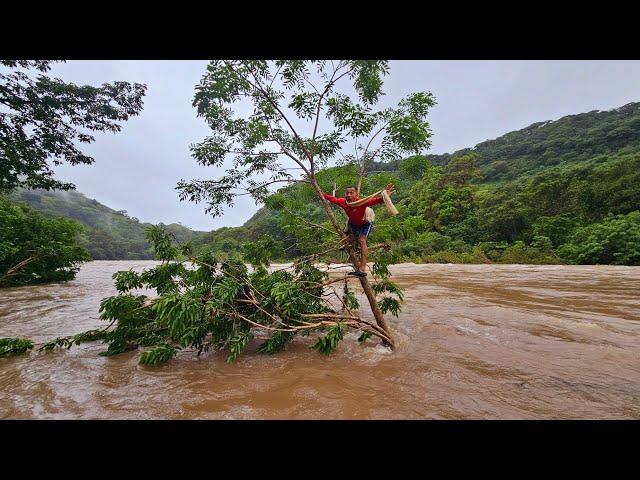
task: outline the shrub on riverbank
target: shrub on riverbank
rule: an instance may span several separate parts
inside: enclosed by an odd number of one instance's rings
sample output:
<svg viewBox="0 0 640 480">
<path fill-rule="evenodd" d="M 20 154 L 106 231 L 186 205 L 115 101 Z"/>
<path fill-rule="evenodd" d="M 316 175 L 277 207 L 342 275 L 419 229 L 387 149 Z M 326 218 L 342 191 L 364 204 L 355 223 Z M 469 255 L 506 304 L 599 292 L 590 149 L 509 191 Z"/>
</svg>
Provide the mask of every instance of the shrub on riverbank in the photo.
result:
<svg viewBox="0 0 640 480">
<path fill-rule="evenodd" d="M 83 227 L 75 221 L 63 218 L 47 218 L 27 206 L 13 204 L 0 197 L 0 287 L 73 280 L 82 262 L 91 260 L 87 250 L 78 243 Z"/>
<path fill-rule="evenodd" d="M 568 242 L 558 249 L 558 253 L 572 263 L 585 264 L 640 265 L 640 211 L 635 211 L 625 215 L 609 215 L 601 222 L 577 228 L 571 236 Z"/>
</svg>

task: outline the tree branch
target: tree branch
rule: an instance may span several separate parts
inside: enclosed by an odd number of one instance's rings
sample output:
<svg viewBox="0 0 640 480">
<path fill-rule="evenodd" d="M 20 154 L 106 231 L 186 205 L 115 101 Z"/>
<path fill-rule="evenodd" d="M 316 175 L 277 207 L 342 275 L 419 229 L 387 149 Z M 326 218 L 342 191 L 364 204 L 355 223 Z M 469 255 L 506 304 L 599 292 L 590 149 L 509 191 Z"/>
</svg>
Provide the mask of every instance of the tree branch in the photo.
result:
<svg viewBox="0 0 640 480">
<path fill-rule="evenodd" d="M 313 158 L 295 129 L 277 104 L 264 89 L 258 78 L 256 76 L 252 69 L 246 66 L 246 63 L 245 66 L 249 70 L 255 81 L 258 89 L 262 94 L 265 99 L 269 102 L 287 124 L 302 148 L 310 162 L 311 170 L 313 173 Z"/>
</svg>

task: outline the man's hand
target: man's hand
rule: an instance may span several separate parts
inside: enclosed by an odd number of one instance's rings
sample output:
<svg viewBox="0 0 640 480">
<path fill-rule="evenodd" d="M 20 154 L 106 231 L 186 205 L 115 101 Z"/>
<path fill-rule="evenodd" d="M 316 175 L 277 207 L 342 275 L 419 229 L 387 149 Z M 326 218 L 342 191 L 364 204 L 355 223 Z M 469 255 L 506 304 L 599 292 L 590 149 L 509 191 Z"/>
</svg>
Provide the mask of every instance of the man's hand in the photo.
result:
<svg viewBox="0 0 640 480">
<path fill-rule="evenodd" d="M 394 185 L 391 183 L 385 187 L 385 189 L 389 195 L 393 194 L 394 190 Z"/>
</svg>

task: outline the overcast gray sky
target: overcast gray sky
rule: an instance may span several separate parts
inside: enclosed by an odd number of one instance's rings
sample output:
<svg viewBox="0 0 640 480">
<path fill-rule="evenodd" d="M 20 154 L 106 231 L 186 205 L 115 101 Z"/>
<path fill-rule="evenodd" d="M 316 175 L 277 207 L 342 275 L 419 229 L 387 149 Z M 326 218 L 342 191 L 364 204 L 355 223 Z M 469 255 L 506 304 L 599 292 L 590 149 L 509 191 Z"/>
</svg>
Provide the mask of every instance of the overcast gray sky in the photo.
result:
<svg viewBox="0 0 640 480">
<path fill-rule="evenodd" d="M 214 219 L 204 213 L 204 206 L 180 201 L 174 188 L 179 179 L 215 178 L 219 170 L 198 166 L 190 156 L 189 145 L 201 141 L 210 131 L 191 105 L 195 86 L 204 72 L 207 61 L 71 61 L 54 66 L 50 74 L 75 83 L 97 84 L 119 80 L 144 83 L 148 86 L 142 114 L 124 123 L 122 131 L 116 134 L 97 134 L 95 143 L 81 147 L 97 161 L 91 166 L 63 166 L 55 168 L 59 178 L 76 183 L 78 191 L 116 210 L 125 210 L 142 221 L 171 223 L 176 221 L 196 230 L 210 230 L 225 226 L 240 226 L 259 208 L 245 197 L 222 217 Z M 534 122 L 557 119 L 565 115 L 597 110 L 606 110 L 640 100 L 640 61 L 392 61 L 390 74 L 385 81 L 385 104 L 392 104 L 413 91 L 431 91 L 439 103 L 431 110 L 432 148 L 427 153 L 449 153 L 527 126 Z"/>
</svg>

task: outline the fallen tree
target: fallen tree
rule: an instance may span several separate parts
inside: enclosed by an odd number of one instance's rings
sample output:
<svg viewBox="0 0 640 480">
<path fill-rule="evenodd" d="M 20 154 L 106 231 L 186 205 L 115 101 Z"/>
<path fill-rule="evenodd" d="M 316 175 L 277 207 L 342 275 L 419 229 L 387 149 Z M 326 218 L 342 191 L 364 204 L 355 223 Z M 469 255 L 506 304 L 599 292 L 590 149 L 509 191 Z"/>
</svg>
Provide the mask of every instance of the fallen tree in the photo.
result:
<svg viewBox="0 0 640 480">
<path fill-rule="evenodd" d="M 257 242 L 245 244 L 243 258 L 233 258 L 220 262 L 207 251 L 194 256 L 189 245 L 178 245 L 162 227 L 153 227 L 146 231 L 161 264 L 141 272 L 120 271 L 113 275 L 118 295 L 103 299 L 100 306 L 100 318 L 111 323 L 106 327 L 52 340 L 36 346 L 30 339 L 0 339 L 0 356 L 23 353 L 36 347 L 41 352 L 101 340 L 109 346 L 101 355 L 110 356 L 143 347 L 140 364 L 155 365 L 166 362 L 182 350 L 188 349 L 200 353 L 212 350 L 224 350 L 229 353 L 227 361 L 234 361 L 255 337 L 256 330 L 269 335 L 258 348 L 259 353 L 271 354 L 280 351 L 297 335 L 321 334 L 312 347 L 326 355 L 334 350 L 348 329 L 361 330 L 360 343 L 373 335 L 390 344 L 392 340 L 381 326 L 360 316 L 358 300 L 346 283 L 353 278 L 344 276 L 330 280 L 328 272 L 313 264 L 319 258 L 314 254 L 277 270 L 270 266 L 270 257 L 277 249 L 274 240 L 268 237 Z M 384 244 L 372 247 L 382 253 L 374 266 L 379 283 L 373 286 L 378 293 L 388 292 L 380 307 L 397 315 L 403 293 L 388 280 L 389 274 L 385 260 Z M 155 296 L 133 294 L 136 289 L 155 289 Z M 345 283 L 342 292 L 334 285 L 339 282 Z M 321 256 L 331 252 L 322 251 Z"/>
</svg>

